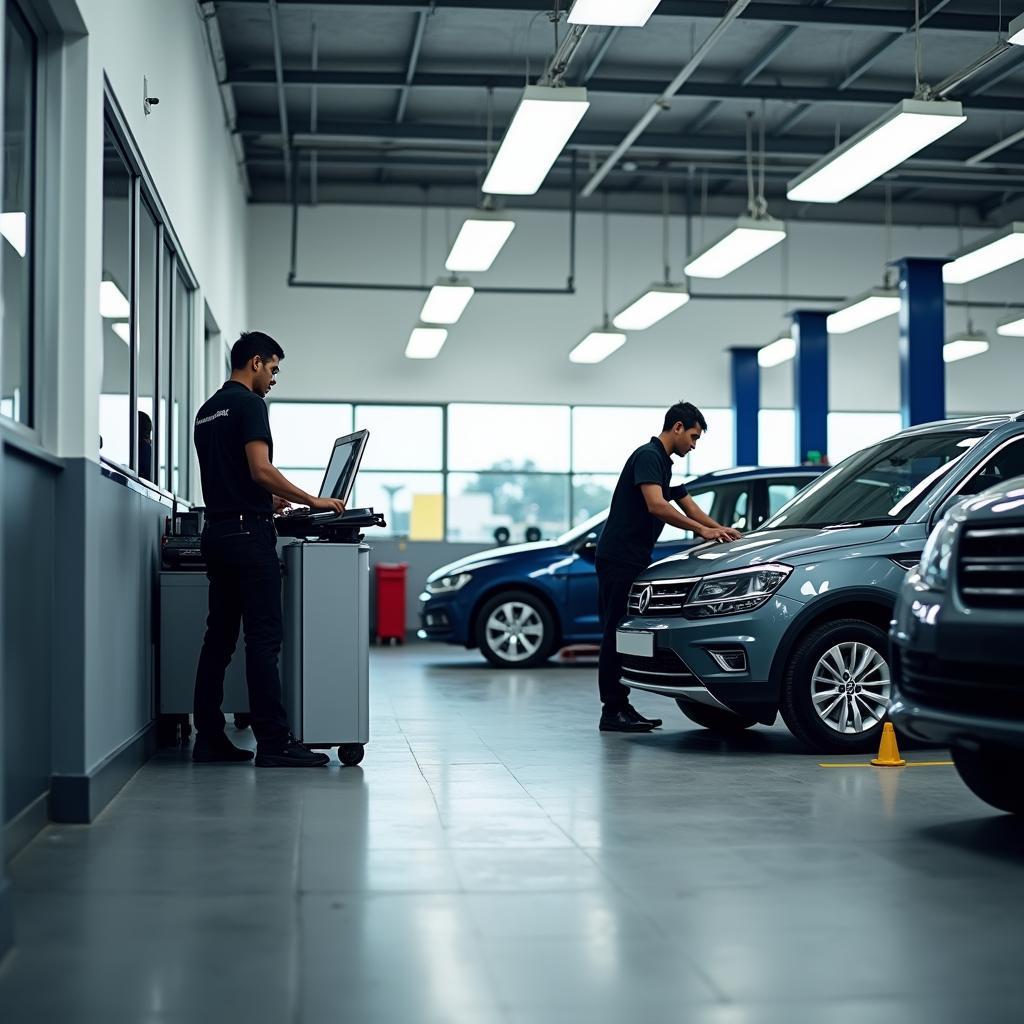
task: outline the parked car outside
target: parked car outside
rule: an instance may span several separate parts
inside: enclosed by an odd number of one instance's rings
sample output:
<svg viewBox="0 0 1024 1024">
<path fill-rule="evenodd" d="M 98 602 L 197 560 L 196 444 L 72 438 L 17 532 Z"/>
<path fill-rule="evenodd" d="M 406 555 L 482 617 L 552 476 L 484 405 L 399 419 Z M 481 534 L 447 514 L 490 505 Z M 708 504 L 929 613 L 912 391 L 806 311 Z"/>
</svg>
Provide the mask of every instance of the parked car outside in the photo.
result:
<svg viewBox="0 0 1024 1024">
<path fill-rule="evenodd" d="M 909 574 L 900 593 L 892 630 L 894 696 L 889 716 L 901 730 L 913 737 L 951 747 L 955 767 L 968 787 L 981 799 L 1004 812 L 1024 813 L 1024 778 L 1019 767 L 1024 751 L 1024 654 L 1020 645 L 1024 626 L 1024 479 L 1024 475 L 990 488 L 977 497 L 958 503 L 944 516 L 929 539 L 919 566 Z"/>
<path fill-rule="evenodd" d="M 638 578 L 617 637 L 626 685 L 674 698 L 685 715 L 708 728 L 731 731 L 773 722 L 779 712 L 793 735 L 812 749 L 842 753 L 875 748 L 893 695 L 888 633 L 896 598 L 908 570 L 919 562 L 930 531 L 950 502 L 1024 472 L 1024 418 L 1023 414 L 936 423 L 911 428 L 853 455 L 797 495 L 761 528 L 729 544 L 702 544 L 652 565 Z"/>
<path fill-rule="evenodd" d="M 494 666 L 523 668 L 541 664 L 564 645 L 600 642 L 595 551 L 607 514 L 607 509 L 554 540 L 485 550 L 442 567 L 431 574 L 420 597 L 420 638 L 479 649 Z M 724 470 L 687 479 L 687 489 L 704 511 L 717 521 L 744 531 L 759 526 L 823 471 L 823 466 Z M 698 544 L 692 535 L 667 526 L 656 549 L 661 558 Z"/>
</svg>

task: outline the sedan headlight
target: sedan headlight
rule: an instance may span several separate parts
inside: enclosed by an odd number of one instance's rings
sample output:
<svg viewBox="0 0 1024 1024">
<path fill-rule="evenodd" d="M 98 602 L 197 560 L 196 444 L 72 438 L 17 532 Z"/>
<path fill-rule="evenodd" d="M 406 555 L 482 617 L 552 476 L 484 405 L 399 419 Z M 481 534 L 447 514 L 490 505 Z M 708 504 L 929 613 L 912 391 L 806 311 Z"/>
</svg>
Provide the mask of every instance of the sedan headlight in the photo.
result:
<svg viewBox="0 0 1024 1024">
<path fill-rule="evenodd" d="M 704 577 L 695 585 L 688 598 L 684 610 L 687 618 L 703 618 L 752 611 L 762 606 L 777 592 L 792 571 L 792 566 L 774 563 L 730 572 L 718 573 Z"/>
<path fill-rule="evenodd" d="M 448 594 L 460 590 L 468 584 L 472 578 L 472 574 L 468 573 L 461 573 L 453 575 L 446 576 L 426 584 L 426 589 L 429 594 Z"/>
<path fill-rule="evenodd" d="M 921 579 L 930 590 L 945 591 L 948 582 L 950 563 L 959 526 L 958 522 L 946 516 L 932 532 L 925 546 L 918 568 Z"/>
</svg>

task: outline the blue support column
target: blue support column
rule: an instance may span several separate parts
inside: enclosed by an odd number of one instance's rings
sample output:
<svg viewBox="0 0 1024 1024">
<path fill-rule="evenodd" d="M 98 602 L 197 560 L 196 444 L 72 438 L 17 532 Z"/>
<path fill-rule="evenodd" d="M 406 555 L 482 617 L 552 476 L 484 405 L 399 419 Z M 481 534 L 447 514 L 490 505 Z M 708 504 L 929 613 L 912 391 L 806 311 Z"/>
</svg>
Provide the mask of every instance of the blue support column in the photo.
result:
<svg viewBox="0 0 1024 1024">
<path fill-rule="evenodd" d="M 907 258 L 897 261 L 900 273 L 899 290 L 901 302 L 899 317 L 899 343 L 902 423 L 904 427 L 945 418 L 945 365 L 943 359 L 943 348 L 945 341 L 945 305 L 942 267 L 946 261 L 941 259 Z"/>
<path fill-rule="evenodd" d="M 796 462 L 801 464 L 813 459 L 815 452 L 820 457 L 827 455 L 828 399 L 828 346 L 827 311 L 801 310 L 793 313 L 794 337 L 796 344 L 794 371 L 794 401 L 796 417 Z"/>
<path fill-rule="evenodd" d="M 732 408 L 734 416 L 734 465 L 739 466 L 753 466 L 759 463 L 759 431 L 758 421 L 760 406 L 760 370 L 756 348 L 731 348 L 731 362 Z"/>
</svg>

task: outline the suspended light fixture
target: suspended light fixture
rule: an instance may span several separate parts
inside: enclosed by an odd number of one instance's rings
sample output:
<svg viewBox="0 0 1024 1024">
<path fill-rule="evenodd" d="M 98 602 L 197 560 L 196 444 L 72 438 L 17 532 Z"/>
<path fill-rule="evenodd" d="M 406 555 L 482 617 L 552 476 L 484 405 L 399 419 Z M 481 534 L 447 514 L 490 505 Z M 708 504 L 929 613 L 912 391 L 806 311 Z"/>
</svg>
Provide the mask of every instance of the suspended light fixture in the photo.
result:
<svg viewBox="0 0 1024 1024">
<path fill-rule="evenodd" d="M 568 20 L 570 24 L 634 27 L 642 27 L 649 19 L 661 0 L 575 0 L 569 14 Z"/>
<path fill-rule="evenodd" d="M 479 209 L 465 220 L 456 238 L 446 262 L 446 269 L 451 272 L 485 272 L 490 268 L 516 226 L 516 222 L 504 213 L 489 209 Z"/>
<path fill-rule="evenodd" d="M 23 212 L 12 211 L 0 213 L 0 233 L 8 241 L 19 256 L 23 258 L 26 252 L 27 234 L 27 215 Z"/>
<path fill-rule="evenodd" d="M 590 105 L 585 88 L 528 85 L 525 89 L 518 107 L 482 186 L 484 193 L 526 195 L 535 194 Z"/>
<path fill-rule="evenodd" d="M 609 270 L 609 252 L 607 195 L 603 194 L 603 275 L 602 286 L 604 315 L 602 325 L 589 332 L 573 349 L 568 356 L 571 362 L 581 364 L 590 364 L 599 363 L 616 351 L 625 343 L 627 336 L 621 331 L 613 330 L 608 316 Z"/>
<path fill-rule="evenodd" d="M 944 344 L 943 351 L 943 359 L 946 364 L 979 355 L 987 351 L 990 346 L 985 334 L 968 330 L 955 335 Z"/>
<path fill-rule="evenodd" d="M 1021 14 L 1010 22 L 1008 28 L 1008 41 L 1012 44 L 1024 46 L 1024 14 Z"/>
<path fill-rule="evenodd" d="M 829 315 L 826 322 L 829 334 L 845 334 L 898 313 L 901 302 L 897 290 L 880 288 L 872 290 L 853 300 L 845 306 Z"/>
<path fill-rule="evenodd" d="M 1001 321 L 997 326 L 997 333 L 1002 336 L 1017 337 L 1024 337 L 1024 316 L 1018 316 L 1017 315 L 1007 320 Z"/>
<path fill-rule="evenodd" d="M 123 320 L 130 316 L 130 305 L 128 300 L 112 280 L 102 280 L 100 286 L 99 305 L 101 318 Z"/>
<path fill-rule="evenodd" d="M 431 289 L 421 310 L 420 319 L 424 323 L 449 325 L 457 323 L 474 293 L 474 289 L 467 281 L 455 277 L 439 279 Z"/>
<path fill-rule="evenodd" d="M 797 345 L 795 339 L 790 336 L 782 336 L 773 342 L 759 349 L 757 355 L 758 364 L 763 368 L 771 368 L 793 359 L 796 354 Z"/>
<path fill-rule="evenodd" d="M 889 171 L 966 121 L 961 104 L 957 101 L 912 99 L 902 101 L 880 118 L 834 150 L 787 184 L 787 199 L 795 202 L 838 203 Z"/>
<path fill-rule="evenodd" d="M 662 258 L 664 283 L 652 285 L 614 317 L 613 325 L 620 330 L 645 330 L 666 317 L 689 301 L 690 296 L 686 286 L 671 283 L 670 279 L 668 186 L 666 177 L 663 181 L 662 224 Z"/>
<path fill-rule="evenodd" d="M 943 267 L 943 281 L 948 284 L 964 284 L 1024 259 L 1024 222 L 1013 222 L 995 234 L 987 237 L 965 248 L 950 262 Z"/>
<path fill-rule="evenodd" d="M 448 332 L 445 328 L 418 326 L 412 330 L 405 352 L 405 356 L 410 359 L 432 359 L 437 357 L 447 338 Z"/>
<path fill-rule="evenodd" d="M 760 156 L 759 183 L 755 192 L 752 122 L 753 115 L 748 113 L 747 134 L 748 214 L 738 219 L 736 226 L 685 265 L 684 272 L 690 277 L 721 279 L 780 243 L 786 238 L 785 223 L 768 216 L 764 192 L 765 172 L 765 134 L 764 113 L 762 109 L 760 129 Z"/>
</svg>

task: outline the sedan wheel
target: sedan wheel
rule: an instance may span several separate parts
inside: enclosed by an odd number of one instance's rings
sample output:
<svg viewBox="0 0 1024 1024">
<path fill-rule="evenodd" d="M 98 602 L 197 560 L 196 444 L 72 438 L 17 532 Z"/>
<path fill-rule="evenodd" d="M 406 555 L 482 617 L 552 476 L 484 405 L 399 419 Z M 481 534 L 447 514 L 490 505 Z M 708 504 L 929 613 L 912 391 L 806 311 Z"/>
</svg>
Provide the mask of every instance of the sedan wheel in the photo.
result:
<svg viewBox="0 0 1024 1024">
<path fill-rule="evenodd" d="M 477 621 L 477 637 L 482 653 L 492 664 L 502 667 L 530 667 L 543 663 L 551 656 L 555 643 L 554 622 L 547 608 L 539 598 L 525 592 L 509 592 L 492 598 L 481 608 Z"/>
</svg>

